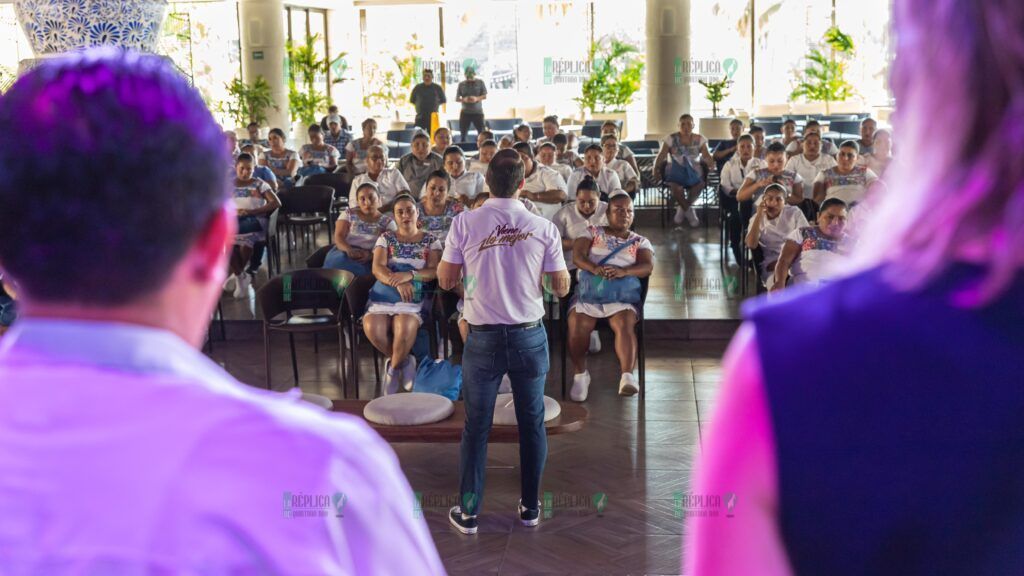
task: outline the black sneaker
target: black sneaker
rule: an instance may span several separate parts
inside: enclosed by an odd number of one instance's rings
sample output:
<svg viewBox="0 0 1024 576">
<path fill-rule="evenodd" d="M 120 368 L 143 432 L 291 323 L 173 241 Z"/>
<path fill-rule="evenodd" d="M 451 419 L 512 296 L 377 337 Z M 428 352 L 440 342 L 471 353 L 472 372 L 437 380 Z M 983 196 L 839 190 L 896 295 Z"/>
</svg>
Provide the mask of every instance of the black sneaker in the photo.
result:
<svg viewBox="0 0 1024 576">
<path fill-rule="evenodd" d="M 521 522 L 524 526 L 530 527 L 534 527 L 538 525 L 540 520 L 540 511 L 541 503 L 538 501 L 536 509 L 528 509 L 523 506 L 520 498 L 518 509 Z"/>
<path fill-rule="evenodd" d="M 461 506 L 453 506 L 449 512 L 449 521 L 457 530 L 466 535 L 472 535 L 477 533 L 478 527 L 477 517 L 464 515 L 461 510 Z"/>
</svg>

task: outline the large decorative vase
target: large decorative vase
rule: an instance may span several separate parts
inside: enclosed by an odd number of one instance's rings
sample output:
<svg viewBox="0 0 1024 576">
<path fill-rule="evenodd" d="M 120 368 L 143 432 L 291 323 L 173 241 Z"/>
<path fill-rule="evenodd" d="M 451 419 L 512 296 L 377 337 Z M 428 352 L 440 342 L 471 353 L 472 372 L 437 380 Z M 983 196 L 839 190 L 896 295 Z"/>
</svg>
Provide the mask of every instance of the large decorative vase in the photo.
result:
<svg viewBox="0 0 1024 576">
<path fill-rule="evenodd" d="M 167 4 L 166 0 L 13 0 L 16 14 L 37 57 L 45 56 L 94 46 L 111 45 L 146 52 L 154 52 Z"/>
</svg>

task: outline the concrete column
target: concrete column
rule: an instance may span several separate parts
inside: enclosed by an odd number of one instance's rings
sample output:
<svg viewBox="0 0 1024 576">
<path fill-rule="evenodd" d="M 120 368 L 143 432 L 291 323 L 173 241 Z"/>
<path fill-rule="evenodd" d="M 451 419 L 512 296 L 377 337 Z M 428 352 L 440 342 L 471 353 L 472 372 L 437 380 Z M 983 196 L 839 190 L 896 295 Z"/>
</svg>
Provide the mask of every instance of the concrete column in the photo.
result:
<svg viewBox="0 0 1024 576">
<path fill-rule="evenodd" d="M 280 0 L 239 0 L 239 18 L 242 70 L 243 81 L 252 84 L 258 76 L 263 76 L 271 87 L 273 98 L 279 110 L 269 109 L 268 114 L 269 128 L 283 128 L 287 135 L 290 124 L 288 102 L 288 89 L 285 74 L 285 61 L 286 57 L 285 40 L 284 2 Z"/>
<path fill-rule="evenodd" d="M 647 105 L 647 136 L 662 136 L 677 130 L 679 114 L 690 111 L 690 88 L 687 75 L 677 69 L 677 64 L 685 67 L 690 58 L 690 22 L 691 0 L 646 0 L 647 9 L 646 16 Z"/>
</svg>

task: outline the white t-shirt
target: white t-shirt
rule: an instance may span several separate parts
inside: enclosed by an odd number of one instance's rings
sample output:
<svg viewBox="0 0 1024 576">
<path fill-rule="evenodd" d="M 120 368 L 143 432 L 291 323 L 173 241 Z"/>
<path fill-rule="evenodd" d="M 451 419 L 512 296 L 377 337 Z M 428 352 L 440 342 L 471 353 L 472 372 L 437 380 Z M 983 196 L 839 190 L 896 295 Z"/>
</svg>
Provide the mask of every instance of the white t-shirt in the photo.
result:
<svg viewBox="0 0 1024 576">
<path fill-rule="evenodd" d="M 575 240 L 586 232 L 587 226 L 607 226 L 607 219 L 606 215 L 608 206 L 607 202 L 599 201 L 594 213 L 588 217 L 584 217 L 579 211 L 575 203 L 564 205 L 552 219 L 563 239 Z M 572 249 L 563 251 L 563 255 L 568 269 L 572 270 L 576 269 L 573 259 Z"/>
<path fill-rule="evenodd" d="M 551 190 L 558 190 L 567 191 L 567 187 L 566 183 L 559 174 L 550 168 L 542 164 L 536 163 L 534 172 L 529 176 L 525 178 L 523 190 L 532 193 L 545 192 Z M 542 216 L 549 220 L 559 211 L 562 206 L 562 202 L 551 203 L 547 203 L 534 200 L 533 202 L 541 212 Z"/>
<path fill-rule="evenodd" d="M 20 318 L 0 343 L 0 437 L 4 438 L 0 459 L 0 565 L 5 573 L 75 574 L 445 574 L 425 521 L 413 515 L 414 496 L 392 448 L 358 416 L 326 411 L 301 400 L 298 388 L 281 393 L 242 384 L 195 348 L 168 331 L 133 324 Z"/>
<path fill-rule="evenodd" d="M 813 184 L 823 183 L 826 188 L 826 199 L 833 198 L 838 198 L 848 205 L 861 201 L 865 195 L 867 187 L 871 185 L 877 178 L 876 174 L 865 166 L 855 166 L 849 174 L 840 174 L 836 168 L 832 168 L 822 171 L 817 177 Z"/>
<path fill-rule="evenodd" d="M 370 222 L 364 221 L 360 216 L 357 207 L 350 207 L 339 215 L 339 221 L 345 221 L 351 223 L 346 240 L 352 246 L 370 251 L 375 245 L 378 239 L 385 231 L 396 230 L 397 225 L 389 214 L 382 214 L 376 221 Z"/>
<path fill-rule="evenodd" d="M 454 198 L 458 199 L 464 196 L 471 200 L 484 191 L 484 177 L 482 173 L 465 171 L 458 177 L 452 177 L 449 191 L 449 195 Z"/>
<path fill-rule="evenodd" d="M 759 244 L 765 257 L 762 263 L 762 273 L 767 274 L 769 264 L 776 262 L 781 254 L 785 242 L 795 230 L 809 226 L 808 221 L 801 210 L 795 206 L 785 205 L 776 219 L 764 218 L 760 229 Z M 757 217 L 755 213 L 750 220 L 748 228 L 753 226 L 754 221 Z"/>
<path fill-rule="evenodd" d="M 543 273 L 557 272 L 566 269 L 561 247 L 559 232 L 553 223 L 531 213 L 517 199 L 501 198 L 488 198 L 480 208 L 460 214 L 453 222 L 445 245 L 443 261 L 463 265 L 466 289 L 464 317 L 470 324 L 519 324 L 536 321 L 544 317 L 545 309 L 541 285 Z"/>
<path fill-rule="evenodd" d="M 608 168 L 615 172 L 619 180 L 623 187 L 630 181 L 639 179 L 638 175 L 629 162 L 623 159 L 616 158 L 606 164 L 607 168 Z"/>
<path fill-rule="evenodd" d="M 624 239 L 606 233 L 604 226 L 592 226 L 585 228 L 578 237 L 591 238 L 591 246 L 589 258 L 592 263 L 598 263 L 618 247 L 626 243 L 631 243 L 630 247 L 620 250 L 604 264 L 608 266 L 625 267 L 635 265 L 637 258 L 637 253 L 642 250 L 648 250 L 653 254 L 653 246 L 649 240 L 633 231 Z"/>
<path fill-rule="evenodd" d="M 595 179 L 597 184 L 599 193 L 606 196 L 610 195 L 613 191 L 623 189 L 618 175 L 614 171 L 605 166 Z M 567 184 L 568 196 L 568 201 L 575 201 L 576 189 L 585 176 L 591 174 L 584 168 L 579 168 L 573 172 Z"/>
<path fill-rule="evenodd" d="M 567 183 L 571 175 L 575 169 L 565 164 L 557 163 L 548 167 L 555 170 Z"/>
<path fill-rule="evenodd" d="M 821 171 L 834 167 L 838 164 L 832 155 L 821 153 L 813 162 L 809 161 L 802 153 L 789 159 L 785 166 L 785 170 L 795 172 L 799 174 L 804 182 L 813 184 Z M 813 191 L 805 190 L 805 197 L 810 197 Z"/>
<path fill-rule="evenodd" d="M 299 157 L 303 166 L 312 165 L 327 167 L 333 164 L 336 165 L 340 158 L 340 153 L 335 147 L 328 144 L 324 144 L 324 148 L 320 150 L 315 149 L 311 144 L 307 144 L 300 147 Z"/>
<path fill-rule="evenodd" d="M 738 154 L 735 154 L 724 164 L 721 175 L 721 184 L 723 191 L 734 197 L 748 174 L 764 166 L 764 162 L 756 157 L 752 157 L 745 166 L 742 165 Z"/>
<path fill-rule="evenodd" d="M 409 185 L 400 171 L 394 168 L 384 168 L 378 176 L 376 181 L 369 177 L 369 173 L 360 174 L 354 178 L 350 190 L 349 205 L 354 207 L 357 203 L 356 196 L 359 186 L 368 182 L 375 183 L 378 188 L 378 193 L 381 205 L 384 206 L 392 202 L 399 193 L 409 191 Z"/>
<path fill-rule="evenodd" d="M 835 240 L 826 237 L 822 234 L 817 226 L 807 226 L 792 231 L 787 239 L 797 243 L 801 246 L 801 253 L 792 266 L 790 272 L 794 284 L 818 284 L 836 277 L 841 271 L 841 266 L 847 258 L 840 252 L 844 244 L 844 239 Z"/>
</svg>

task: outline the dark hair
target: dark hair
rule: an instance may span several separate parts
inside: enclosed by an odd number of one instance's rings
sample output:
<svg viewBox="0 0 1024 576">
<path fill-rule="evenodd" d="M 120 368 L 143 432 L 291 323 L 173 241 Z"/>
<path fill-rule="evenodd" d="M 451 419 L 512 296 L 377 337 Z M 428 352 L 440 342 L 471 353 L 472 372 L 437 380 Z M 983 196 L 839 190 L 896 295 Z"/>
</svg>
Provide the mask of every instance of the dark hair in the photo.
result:
<svg viewBox="0 0 1024 576">
<path fill-rule="evenodd" d="M 547 148 L 554 150 L 556 149 L 556 147 L 553 143 L 549 141 L 550 142 L 545 142 L 541 144 L 537 147 L 537 151 Z"/>
<path fill-rule="evenodd" d="M 337 105 L 330 105 L 328 109 L 328 112 L 337 112 L 339 109 Z"/>
<path fill-rule="evenodd" d="M 255 160 L 251 154 L 243 152 L 238 155 L 235 160 L 235 165 L 241 162 L 252 162 Z"/>
<path fill-rule="evenodd" d="M 433 75 L 433 70 L 431 69 L 426 69 L 426 68 L 422 70 L 422 73 L 425 74 L 429 73 L 429 74 Z"/>
<path fill-rule="evenodd" d="M 733 125 L 738 124 L 741 126 L 743 125 L 743 121 L 737 118 L 735 118 L 730 121 L 730 126 Z"/>
<path fill-rule="evenodd" d="M 524 180 L 525 176 L 525 166 L 518 152 L 511 149 L 505 149 L 497 152 L 489 164 L 486 176 L 486 180 L 492 197 L 509 198 L 516 192 Z"/>
<path fill-rule="evenodd" d="M 529 124 L 523 123 L 520 124 L 516 126 L 515 125 L 514 131 L 526 130 L 530 130 L 532 134 L 532 128 Z"/>
<path fill-rule="evenodd" d="M 247 126 L 247 128 L 250 128 L 254 126 L 259 127 L 259 123 L 255 122 L 250 122 Z"/>
<path fill-rule="evenodd" d="M 492 139 L 487 139 L 480 144 L 480 148 L 489 147 L 497 147 L 498 143 Z"/>
<path fill-rule="evenodd" d="M 379 195 L 379 188 L 376 183 L 370 181 L 366 181 L 359 185 L 356 189 L 356 197 L 360 191 L 365 188 L 369 188 Z"/>
<path fill-rule="evenodd" d="M 860 148 L 857 142 L 851 139 L 852 140 L 845 140 L 840 144 L 839 148 L 852 148 L 856 154 L 860 154 Z"/>
<path fill-rule="evenodd" d="M 274 128 L 269 131 L 268 136 L 276 135 L 283 139 L 283 140 L 287 140 L 285 134 L 283 130 L 279 128 Z"/>
<path fill-rule="evenodd" d="M 603 154 L 603 150 L 599 145 L 595 144 L 589 144 L 591 145 L 586 146 L 584 150 L 584 154 L 591 151 L 596 151 L 602 154 Z"/>
<path fill-rule="evenodd" d="M 529 143 L 525 142 L 518 142 L 513 144 L 512 148 L 518 152 L 525 154 L 532 160 L 536 160 L 533 151 L 533 150 Z"/>
<path fill-rule="evenodd" d="M 627 193 L 623 189 L 618 191 L 613 191 L 608 197 L 607 202 L 609 206 L 613 203 L 618 201 L 624 198 L 628 202 L 632 203 L 632 197 Z"/>
<path fill-rule="evenodd" d="M 411 194 L 403 192 L 395 197 L 391 204 L 392 207 L 396 206 L 400 201 L 408 201 L 413 204 L 414 207 L 417 206 L 417 202 L 415 198 Z"/>
<path fill-rule="evenodd" d="M 446 159 L 448 155 L 453 154 L 457 154 L 461 156 L 465 156 L 463 150 L 459 146 L 453 145 L 445 149 L 443 155 L 443 159 Z"/>
<path fill-rule="evenodd" d="M 308 129 L 308 133 L 321 133 L 323 132 L 322 127 L 318 124 L 311 124 Z"/>
<path fill-rule="evenodd" d="M 556 145 L 561 144 L 568 144 L 568 138 L 566 134 L 562 133 L 557 133 L 552 137 L 551 142 Z"/>
<path fill-rule="evenodd" d="M 544 117 L 543 122 L 544 123 L 552 123 L 556 125 L 557 127 L 559 124 L 559 119 L 557 115 L 551 115 Z"/>
<path fill-rule="evenodd" d="M 484 130 L 479 134 L 487 136 L 488 141 L 489 140 L 493 140 L 494 136 L 494 135 L 493 131 L 489 130 Z"/>
<path fill-rule="evenodd" d="M 21 77 L 0 100 L 0 207 L 0 261 L 24 292 L 39 301 L 108 306 L 133 302 L 160 289 L 193 242 L 230 197 L 229 160 L 221 130 L 200 97 L 168 62 L 157 56 L 137 54 L 105 47 L 76 52 L 48 61 Z M 142 181 L 159 181 L 159 190 L 139 185 Z M 115 165 L 117 170 L 97 170 L 97 163 Z M 53 170 L 52 158 L 60 158 L 60 170 Z"/>
<path fill-rule="evenodd" d="M 792 124 L 795 125 L 796 123 L 796 121 L 794 119 L 790 118 L 788 119 L 786 119 L 783 123 L 784 126 L 788 124 Z"/>
<path fill-rule="evenodd" d="M 877 126 L 877 121 L 869 116 L 861 120 L 860 125 L 864 125 L 867 121 L 875 122 Z"/>
<path fill-rule="evenodd" d="M 420 139 L 425 139 L 429 142 L 430 138 L 428 134 L 424 131 L 418 130 L 413 135 L 412 140 L 413 142 Z"/>
<path fill-rule="evenodd" d="M 743 134 L 737 139 L 737 143 L 747 141 L 753 143 L 754 139 L 752 135 L 748 133 L 749 134 Z"/>
<path fill-rule="evenodd" d="M 773 142 L 767 146 L 766 150 L 766 154 L 779 153 L 786 153 L 786 146 L 780 142 Z"/>
<path fill-rule="evenodd" d="M 583 177 L 578 184 L 576 191 L 577 195 L 581 190 L 588 191 L 598 192 L 599 190 L 596 180 L 588 174 Z"/>
<path fill-rule="evenodd" d="M 368 117 L 363 120 L 361 124 L 361 127 L 366 127 L 369 123 L 373 122 L 372 123 L 376 124 L 376 120 L 372 117 Z"/>
<path fill-rule="evenodd" d="M 427 182 L 428 182 L 432 179 L 442 179 L 446 184 L 449 188 L 451 184 L 451 177 L 446 171 L 442 170 L 435 170 L 430 173 L 424 181 L 424 189 Z"/>
<path fill-rule="evenodd" d="M 827 199 L 823 201 L 819 208 L 819 214 L 824 212 L 828 209 L 834 206 L 839 206 L 844 209 L 848 209 L 848 204 L 839 198 L 833 197 Z"/>
<path fill-rule="evenodd" d="M 758 133 L 762 133 L 765 131 L 763 127 L 759 125 L 753 125 L 753 124 L 749 127 L 748 132 L 751 134 Z"/>
<path fill-rule="evenodd" d="M 614 140 L 618 141 L 618 137 L 614 134 L 606 134 L 601 137 L 600 141 L 602 146 L 606 141 L 615 139 Z"/>
<path fill-rule="evenodd" d="M 610 126 L 614 126 L 618 131 L 618 123 L 614 120 L 607 120 L 602 123 L 601 127 L 602 129 L 605 127 Z"/>
<path fill-rule="evenodd" d="M 685 113 L 681 115 L 680 116 L 678 120 L 681 121 L 684 119 L 688 119 L 693 120 L 693 116 L 687 113 Z"/>
<path fill-rule="evenodd" d="M 766 195 L 769 191 L 778 190 L 784 198 L 786 196 L 787 192 L 785 188 L 782 184 L 776 183 L 772 183 L 765 187 L 764 191 L 762 195 Z"/>
<path fill-rule="evenodd" d="M 810 127 L 815 126 L 821 127 L 820 126 L 820 122 L 816 120 L 812 119 L 806 122 L 805 126 L 805 130 Z"/>
</svg>

